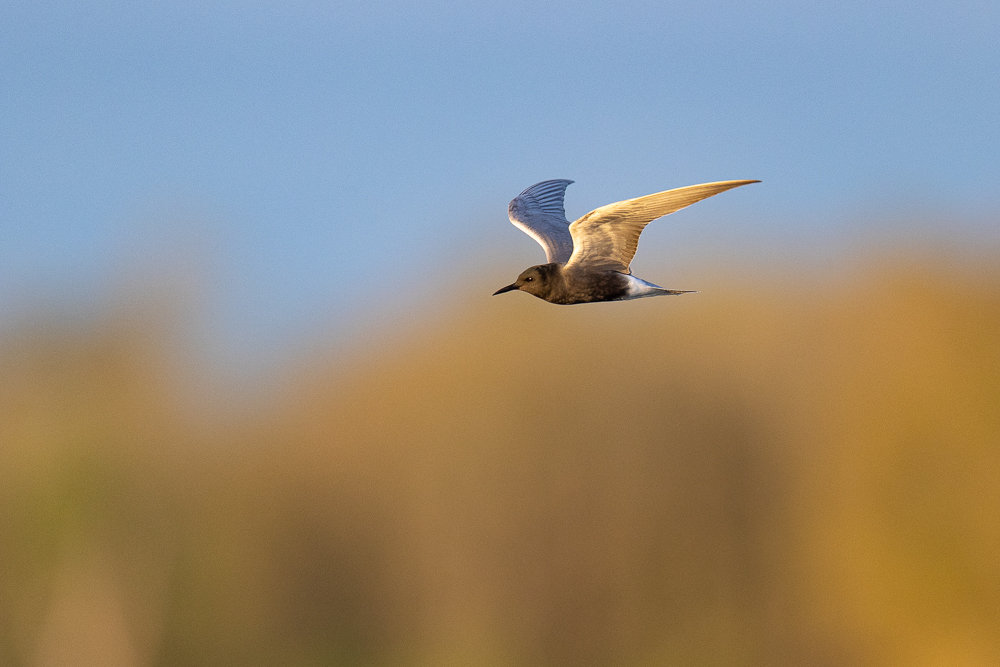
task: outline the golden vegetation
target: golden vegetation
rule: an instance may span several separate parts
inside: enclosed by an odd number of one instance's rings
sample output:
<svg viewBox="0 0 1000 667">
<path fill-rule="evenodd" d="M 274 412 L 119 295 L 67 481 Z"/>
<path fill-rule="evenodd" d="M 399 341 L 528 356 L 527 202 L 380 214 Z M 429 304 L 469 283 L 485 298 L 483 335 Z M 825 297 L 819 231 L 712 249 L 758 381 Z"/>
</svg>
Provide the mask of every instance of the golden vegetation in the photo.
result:
<svg viewBox="0 0 1000 667">
<path fill-rule="evenodd" d="M 0 665 L 22 666 L 367 665 L 738 666 L 997 665 L 1000 654 L 1000 276 L 991 270 L 898 264 L 862 271 L 836 284 L 768 297 L 769 288 L 722 283 L 698 296 L 560 309 L 529 298 L 470 299 L 475 304 L 398 342 L 373 345 L 353 357 L 290 372 L 266 410 L 192 416 L 165 346 L 140 328 L 117 324 L 46 327 L 6 335 L 0 352 Z"/>
</svg>

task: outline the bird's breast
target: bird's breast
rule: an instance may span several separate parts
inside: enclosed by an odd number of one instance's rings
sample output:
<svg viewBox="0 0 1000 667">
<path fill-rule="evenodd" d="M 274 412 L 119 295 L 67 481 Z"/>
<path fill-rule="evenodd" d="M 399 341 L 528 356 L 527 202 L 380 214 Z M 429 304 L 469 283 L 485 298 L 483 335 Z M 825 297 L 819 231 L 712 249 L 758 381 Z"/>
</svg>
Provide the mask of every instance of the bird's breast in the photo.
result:
<svg viewBox="0 0 1000 667">
<path fill-rule="evenodd" d="M 552 302 L 557 303 L 571 304 L 619 300 L 628 298 L 629 287 L 628 276 L 616 271 L 598 271 L 573 270 L 562 272 L 563 284 L 563 289 L 555 290 L 553 296 L 557 296 L 560 300 Z"/>
</svg>

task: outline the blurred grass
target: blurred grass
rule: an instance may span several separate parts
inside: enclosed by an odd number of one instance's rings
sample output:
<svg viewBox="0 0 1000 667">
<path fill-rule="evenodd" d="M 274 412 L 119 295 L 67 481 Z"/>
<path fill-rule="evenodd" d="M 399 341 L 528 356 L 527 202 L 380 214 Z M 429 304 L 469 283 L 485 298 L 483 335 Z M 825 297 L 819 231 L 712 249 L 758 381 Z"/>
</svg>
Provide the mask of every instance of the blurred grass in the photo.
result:
<svg viewBox="0 0 1000 667">
<path fill-rule="evenodd" d="M 52 322 L 7 333 L 0 345 L 0 664 L 9 666 L 384 665 L 749 666 L 1000 665 L 1000 271 L 953 260 L 909 262 L 882 258 L 870 259 L 832 284 L 783 287 L 723 278 L 710 290 L 685 298 L 560 309 L 522 295 L 493 299 L 475 295 L 435 321 L 334 359 L 317 352 L 276 381 L 266 410 L 188 409 L 194 389 L 174 369 L 188 363 L 149 325 L 117 316 L 89 323 Z"/>
</svg>

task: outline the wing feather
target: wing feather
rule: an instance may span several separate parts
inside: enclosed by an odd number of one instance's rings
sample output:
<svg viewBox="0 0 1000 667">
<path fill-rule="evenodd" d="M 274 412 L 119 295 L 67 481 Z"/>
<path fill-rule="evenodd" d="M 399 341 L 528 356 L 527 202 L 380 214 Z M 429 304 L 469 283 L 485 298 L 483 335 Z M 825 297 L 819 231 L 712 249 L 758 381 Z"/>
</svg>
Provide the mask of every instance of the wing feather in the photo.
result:
<svg viewBox="0 0 1000 667">
<path fill-rule="evenodd" d="M 565 265 L 618 271 L 629 273 L 630 263 L 635 254 L 639 237 L 645 226 L 651 221 L 691 205 L 701 200 L 739 186 L 759 182 L 755 180 L 734 180 L 695 185 L 666 191 L 603 206 L 588 213 L 569 225 L 569 232 L 572 238 L 574 250 Z"/>
<path fill-rule="evenodd" d="M 573 251 L 573 240 L 565 214 L 563 202 L 566 188 L 574 181 L 561 179 L 540 182 L 524 190 L 520 195 L 510 202 L 508 212 L 511 222 L 537 241 L 545 251 L 548 262 L 567 262 Z"/>
</svg>

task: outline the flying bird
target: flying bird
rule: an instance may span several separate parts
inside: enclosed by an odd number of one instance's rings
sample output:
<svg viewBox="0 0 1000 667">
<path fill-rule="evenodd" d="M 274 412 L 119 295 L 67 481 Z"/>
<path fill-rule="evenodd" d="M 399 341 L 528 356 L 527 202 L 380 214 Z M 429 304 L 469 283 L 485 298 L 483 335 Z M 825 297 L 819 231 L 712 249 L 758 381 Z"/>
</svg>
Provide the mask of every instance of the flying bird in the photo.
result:
<svg viewBox="0 0 1000 667">
<path fill-rule="evenodd" d="M 645 297 L 688 293 L 694 291 L 665 289 L 632 275 L 630 263 L 636 251 L 639 237 L 645 226 L 652 221 L 727 190 L 760 181 L 754 180 L 734 180 L 693 185 L 614 203 L 597 208 L 571 223 L 566 219 L 563 202 L 566 188 L 574 181 L 558 179 L 540 182 L 528 188 L 509 203 L 508 212 L 511 222 L 537 241 L 545 250 L 547 263 L 531 267 L 522 272 L 515 282 L 496 291 L 493 296 L 518 289 L 555 304 L 572 304 L 605 301 L 627 300 Z"/>
</svg>

